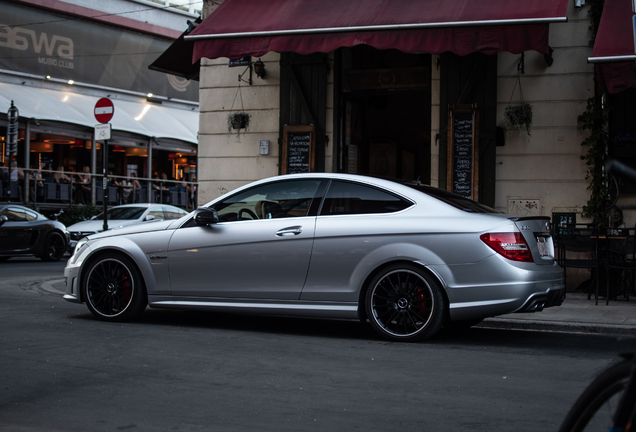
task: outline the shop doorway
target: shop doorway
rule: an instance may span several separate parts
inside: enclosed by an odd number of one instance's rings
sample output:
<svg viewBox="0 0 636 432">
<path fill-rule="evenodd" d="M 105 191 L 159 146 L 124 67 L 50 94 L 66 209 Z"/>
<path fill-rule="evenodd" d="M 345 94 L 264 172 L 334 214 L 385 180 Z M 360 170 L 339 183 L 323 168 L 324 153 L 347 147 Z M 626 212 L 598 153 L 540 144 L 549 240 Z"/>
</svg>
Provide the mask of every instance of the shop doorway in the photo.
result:
<svg viewBox="0 0 636 432">
<path fill-rule="evenodd" d="M 430 184 L 430 165 L 431 105 L 430 72 L 431 56 L 424 54 L 406 54 L 396 50 L 379 50 L 364 45 L 342 50 L 342 90 L 340 94 L 343 144 L 342 159 L 342 171 L 346 172 L 413 181 L 418 179 L 423 183 Z"/>
</svg>

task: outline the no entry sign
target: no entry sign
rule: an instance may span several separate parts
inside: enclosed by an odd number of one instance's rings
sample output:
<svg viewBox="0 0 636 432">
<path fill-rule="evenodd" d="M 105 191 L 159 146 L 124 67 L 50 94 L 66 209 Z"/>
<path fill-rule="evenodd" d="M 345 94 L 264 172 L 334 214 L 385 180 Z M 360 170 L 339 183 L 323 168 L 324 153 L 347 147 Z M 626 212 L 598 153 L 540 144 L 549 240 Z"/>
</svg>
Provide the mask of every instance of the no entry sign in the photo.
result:
<svg viewBox="0 0 636 432">
<path fill-rule="evenodd" d="M 94 113 L 96 120 L 101 123 L 108 123 L 112 119 L 114 112 L 114 106 L 111 100 L 107 98 L 102 98 L 97 101 L 95 106 Z"/>
</svg>

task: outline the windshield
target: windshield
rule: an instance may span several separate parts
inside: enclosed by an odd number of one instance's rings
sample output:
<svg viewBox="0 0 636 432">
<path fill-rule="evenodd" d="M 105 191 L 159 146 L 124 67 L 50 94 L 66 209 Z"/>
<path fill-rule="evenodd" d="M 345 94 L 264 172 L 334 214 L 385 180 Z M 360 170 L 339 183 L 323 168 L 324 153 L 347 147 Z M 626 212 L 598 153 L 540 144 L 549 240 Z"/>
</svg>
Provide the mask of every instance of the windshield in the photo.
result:
<svg viewBox="0 0 636 432">
<path fill-rule="evenodd" d="M 115 220 L 134 220 L 139 219 L 146 209 L 145 207 L 121 207 L 119 208 L 113 208 L 108 211 L 108 219 Z M 94 218 L 99 219 L 103 217 L 103 213 L 101 213 Z"/>
<path fill-rule="evenodd" d="M 405 183 L 405 185 L 431 196 L 432 196 L 460 210 L 472 213 L 500 213 L 500 212 L 485 205 L 461 196 L 454 193 L 425 185 L 420 185 L 413 183 Z"/>
</svg>

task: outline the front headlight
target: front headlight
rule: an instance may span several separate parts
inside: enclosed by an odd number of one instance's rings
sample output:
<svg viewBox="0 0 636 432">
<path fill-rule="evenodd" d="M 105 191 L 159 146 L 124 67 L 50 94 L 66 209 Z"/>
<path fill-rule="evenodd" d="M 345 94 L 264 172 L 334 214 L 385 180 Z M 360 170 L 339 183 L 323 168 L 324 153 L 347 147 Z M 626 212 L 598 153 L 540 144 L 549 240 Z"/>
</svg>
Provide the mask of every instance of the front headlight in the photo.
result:
<svg viewBox="0 0 636 432">
<path fill-rule="evenodd" d="M 73 254 L 73 256 L 77 256 L 75 255 L 88 243 L 88 239 L 89 238 L 85 237 L 81 239 L 80 239 L 76 245 Z"/>
</svg>

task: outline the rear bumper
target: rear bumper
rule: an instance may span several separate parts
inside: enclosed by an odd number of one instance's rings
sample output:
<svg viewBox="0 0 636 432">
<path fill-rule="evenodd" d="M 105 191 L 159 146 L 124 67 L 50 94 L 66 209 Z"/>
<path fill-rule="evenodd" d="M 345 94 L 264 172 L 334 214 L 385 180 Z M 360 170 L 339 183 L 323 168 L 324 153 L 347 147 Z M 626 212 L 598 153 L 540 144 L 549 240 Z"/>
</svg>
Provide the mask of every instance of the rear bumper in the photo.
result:
<svg viewBox="0 0 636 432">
<path fill-rule="evenodd" d="M 542 311 L 544 308 L 558 306 L 562 304 L 565 297 L 565 288 L 560 289 L 550 289 L 544 293 L 535 293 L 530 296 L 519 310 L 515 311 L 517 313 L 529 313 Z"/>
</svg>

